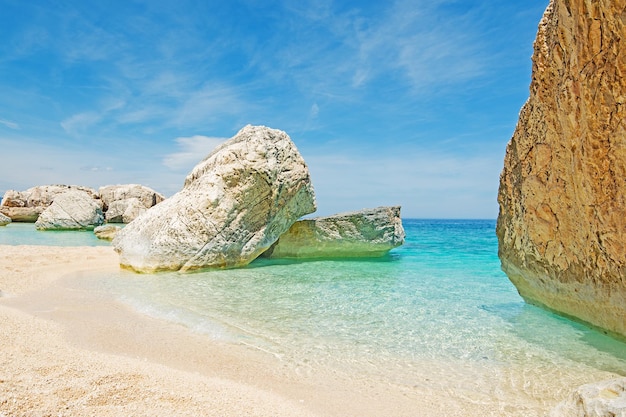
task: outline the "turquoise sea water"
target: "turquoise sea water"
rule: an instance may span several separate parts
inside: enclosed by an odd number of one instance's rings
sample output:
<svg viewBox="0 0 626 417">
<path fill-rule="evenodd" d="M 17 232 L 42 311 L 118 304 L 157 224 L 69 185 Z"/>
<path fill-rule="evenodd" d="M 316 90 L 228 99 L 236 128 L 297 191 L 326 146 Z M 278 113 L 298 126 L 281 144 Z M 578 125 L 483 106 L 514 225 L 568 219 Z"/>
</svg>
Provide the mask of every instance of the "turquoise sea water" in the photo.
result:
<svg viewBox="0 0 626 417">
<path fill-rule="evenodd" d="M 328 365 L 350 371 L 352 367 L 397 380 L 412 379 L 410 372 L 385 375 L 389 368 L 406 370 L 424 361 L 446 362 L 451 360 L 484 365 L 535 366 L 539 363 L 626 374 L 626 345 L 593 330 L 525 303 L 500 268 L 494 220 L 408 220 L 404 223 L 407 236 L 405 244 L 382 259 L 326 260 L 299 262 L 259 260 L 244 269 L 202 272 L 190 274 L 168 273 L 145 275 L 122 272 L 114 277 L 104 277 L 101 284 L 123 301 L 148 314 L 185 324 L 194 330 L 219 338 L 248 344 L 272 353 L 289 362 L 307 366 Z"/>
<path fill-rule="evenodd" d="M 382 259 L 322 260 L 303 262 L 259 260 L 242 269 L 191 273 L 136 274 L 122 270 L 112 275 L 95 277 L 94 285 L 143 313 L 183 324 L 193 330 L 221 340 L 245 344 L 270 353 L 299 369 L 334 368 L 350 373 L 356 372 L 404 386 L 415 386 L 424 380 L 424 364 L 449 364 L 444 373 L 450 381 L 474 379 L 476 391 L 496 378 L 509 387 L 493 388 L 489 395 L 500 395 L 500 390 L 515 390 L 545 378 L 544 385 L 575 381 L 576 385 L 611 374 L 626 375 L 626 345 L 591 329 L 525 303 L 500 268 L 494 220 L 416 220 L 408 219 L 403 221 L 407 236 L 405 244 Z M 5 234 L 11 229 L 0 229 L 0 243 L 7 243 Z M 102 244 L 80 234 L 76 239 L 87 238 L 83 244 Z"/>
<path fill-rule="evenodd" d="M 35 245 L 58 246 L 105 246 L 110 245 L 110 243 L 97 238 L 92 231 L 37 231 L 32 223 L 18 223 L 14 222 L 4 226 L 0 226 L 0 245 Z"/>
</svg>

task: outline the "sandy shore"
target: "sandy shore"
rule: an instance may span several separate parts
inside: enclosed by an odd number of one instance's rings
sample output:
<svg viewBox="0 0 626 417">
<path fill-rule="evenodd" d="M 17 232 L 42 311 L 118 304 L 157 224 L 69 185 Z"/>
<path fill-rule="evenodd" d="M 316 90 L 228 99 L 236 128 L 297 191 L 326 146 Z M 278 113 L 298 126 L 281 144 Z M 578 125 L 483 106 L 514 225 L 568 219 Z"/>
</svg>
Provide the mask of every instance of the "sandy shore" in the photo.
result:
<svg viewBox="0 0 626 417">
<path fill-rule="evenodd" d="M 0 408 L 0 417 L 17 416 L 333 416 L 539 416 L 554 405 L 558 396 L 566 394 L 540 384 L 531 384 L 514 397 L 502 396 L 495 384 L 476 370 L 475 381 L 461 380 L 455 386 L 436 384 L 436 373 L 448 372 L 436 364 L 428 370 L 425 364 L 423 383 L 410 389 L 370 380 L 364 376 L 342 374 L 331 369 L 307 369 L 287 364 L 272 355 L 247 346 L 216 341 L 190 331 L 185 327 L 143 316 L 95 291 L 88 291 L 79 283 L 95 273 L 118 270 L 117 256 L 110 247 L 88 247 L 0 246 Z M 510 380 L 512 385 L 528 385 L 528 380 L 515 380 L 521 372 L 511 371 L 510 375 L 498 375 L 500 379 Z"/>
<path fill-rule="evenodd" d="M 439 415 L 438 407 L 431 407 L 429 398 L 417 402 L 390 388 L 371 387 L 368 381 L 351 381 L 349 385 L 331 375 L 313 374 L 287 366 L 272 355 L 243 346 L 221 343 L 191 332 L 184 327 L 140 315 L 113 301 L 73 286 L 77 275 L 117 269 L 117 256 L 110 247 L 0 246 L 0 386 L 0 416 L 157 416 L 302 416 Z"/>
</svg>

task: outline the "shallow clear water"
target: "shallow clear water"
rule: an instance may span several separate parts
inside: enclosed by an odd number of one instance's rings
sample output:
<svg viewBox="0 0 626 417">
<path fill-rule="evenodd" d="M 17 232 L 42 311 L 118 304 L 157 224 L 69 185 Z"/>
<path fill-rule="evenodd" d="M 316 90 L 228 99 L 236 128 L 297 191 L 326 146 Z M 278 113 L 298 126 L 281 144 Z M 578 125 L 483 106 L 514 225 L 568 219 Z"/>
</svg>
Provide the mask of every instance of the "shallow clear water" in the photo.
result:
<svg viewBox="0 0 626 417">
<path fill-rule="evenodd" d="M 494 220 L 404 220 L 407 242 L 382 259 L 295 262 L 260 260 L 243 269 L 182 274 L 170 273 L 143 275 L 122 271 L 114 276 L 102 277 L 98 285 L 142 312 L 181 323 L 213 337 L 247 344 L 272 353 L 290 363 L 305 367 L 330 366 L 351 372 L 357 370 L 405 384 L 414 384 L 417 377 L 412 369 L 422 363 L 461 363 L 500 372 L 507 367 L 531 368 L 548 367 L 544 374 L 570 369 L 573 374 L 599 371 L 626 374 L 626 345 L 583 326 L 524 303 L 500 268 Z"/>
<path fill-rule="evenodd" d="M 34 245 L 57 246 L 105 246 L 110 245 L 110 243 L 97 238 L 92 231 L 39 231 L 35 229 L 34 223 L 19 223 L 15 222 L 4 226 L 0 226 L 0 245 Z"/>
<path fill-rule="evenodd" d="M 90 284 L 144 313 L 176 322 L 217 339 L 245 344 L 272 353 L 298 370 L 333 369 L 410 387 L 425 386 L 430 390 L 435 378 L 444 390 L 455 384 L 455 397 L 460 392 L 482 393 L 485 401 L 518 402 L 518 408 L 534 400 L 538 410 L 545 397 L 562 398 L 571 387 L 616 374 L 626 375 L 626 345 L 591 329 L 524 303 L 500 268 L 494 220 L 404 220 L 407 242 L 382 259 L 324 260 L 302 262 L 259 260 L 242 269 L 191 273 L 136 274 L 121 270 L 111 275 L 94 277 Z M 0 244 L 94 245 L 108 243 L 97 240 L 91 232 L 41 232 L 16 224 L 0 230 Z"/>
</svg>

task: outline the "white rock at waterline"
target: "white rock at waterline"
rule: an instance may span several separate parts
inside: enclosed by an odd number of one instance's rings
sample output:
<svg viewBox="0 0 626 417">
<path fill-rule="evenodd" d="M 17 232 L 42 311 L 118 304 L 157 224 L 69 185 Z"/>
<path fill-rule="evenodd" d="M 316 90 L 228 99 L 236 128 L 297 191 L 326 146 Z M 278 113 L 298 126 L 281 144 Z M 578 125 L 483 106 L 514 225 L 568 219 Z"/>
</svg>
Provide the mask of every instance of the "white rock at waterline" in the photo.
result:
<svg viewBox="0 0 626 417">
<path fill-rule="evenodd" d="M 620 378 L 601 382 L 584 385 L 578 388 L 564 401 L 555 407 L 550 414 L 550 417 L 626 417 L 626 378 Z"/>
<path fill-rule="evenodd" d="M 299 220 L 285 233 L 278 240 L 263 256 L 271 258 L 296 258 L 300 259 L 313 258 L 362 257 L 378 257 L 384 255 L 394 248 L 403 244 L 405 236 L 400 215 L 400 207 L 381 207 L 311 219 Z"/>
<path fill-rule="evenodd" d="M 5 226 L 10 223 L 12 222 L 11 218 L 0 213 L 0 226 Z"/>
<path fill-rule="evenodd" d="M 119 232 L 113 242 L 115 250 L 120 254 L 120 265 L 142 272 L 165 270 L 191 270 L 201 268 L 226 268 L 246 265 L 270 247 L 298 218 L 315 210 L 315 202 L 308 167 L 286 132 L 261 126 L 248 125 L 201 161 L 187 177 L 182 190 L 144 213 Z"/>
<path fill-rule="evenodd" d="M 41 230 L 92 229 L 96 226 L 100 225 L 104 222 L 104 218 L 99 200 L 96 200 L 86 192 L 79 190 L 70 190 L 60 194 L 56 195 L 51 205 L 43 211 L 35 223 L 36 229 Z"/>
</svg>

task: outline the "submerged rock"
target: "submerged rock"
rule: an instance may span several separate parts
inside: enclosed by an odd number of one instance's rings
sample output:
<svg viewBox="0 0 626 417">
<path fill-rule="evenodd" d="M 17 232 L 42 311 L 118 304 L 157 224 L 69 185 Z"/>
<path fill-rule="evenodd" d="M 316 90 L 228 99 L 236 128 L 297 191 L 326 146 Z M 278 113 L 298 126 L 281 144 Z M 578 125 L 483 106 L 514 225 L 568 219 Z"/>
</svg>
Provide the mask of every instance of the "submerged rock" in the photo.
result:
<svg viewBox="0 0 626 417">
<path fill-rule="evenodd" d="M 95 199 L 99 198 L 96 191 L 90 188 L 86 187 L 71 185 L 44 185 L 30 188 L 24 191 L 20 191 L 10 190 L 6 191 L 0 204 L 0 213 L 4 214 L 16 222 L 35 222 L 43 211 L 50 206 L 57 195 L 70 190 L 79 190 L 87 193 Z"/>
<path fill-rule="evenodd" d="M 394 248 L 403 244 L 405 235 L 400 216 L 400 207 L 379 207 L 372 209 L 365 209 L 360 211 L 310 219 L 300 220 L 293 224 L 263 256 L 270 258 L 296 258 L 300 259 L 313 258 L 360 257 L 378 257 L 384 255 Z"/>
<path fill-rule="evenodd" d="M 540 24 L 534 48 L 532 80 L 529 99 L 521 111 L 518 124 L 507 149 L 498 195 L 500 209 L 497 226 L 499 253 L 503 269 L 525 300 L 598 327 L 626 338 L 626 182 L 626 50 L 622 47 L 626 36 L 624 20 L 625 0 L 614 1 L 552 0 Z"/>
<path fill-rule="evenodd" d="M 81 229 L 90 230 L 104 222 L 104 218 L 99 200 L 96 200 L 86 192 L 74 189 L 55 196 L 54 200 L 50 206 L 43 211 L 35 223 L 36 230 L 62 230 Z"/>
<path fill-rule="evenodd" d="M 298 218 L 315 210 L 314 194 L 307 165 L 286 133 L 260 126 L 246 126 L 232 138 L 217 148 L 195 167 L 187 177 L 182 190 L 144 213 L 119 232 L 113 242 L 115 250 L 120 254 L 120 265 L 142 272 L 165 270 L 191 270 L 201 268 L 226 268 L 246 265 L 270 247 Z"/>
<path fill-rule="evenodd" d="M 124 185 L 111 185 L 100 187 L 99 192 L 100 197 L 103 201 L 106 221 L 112 223 L 128 223 L 133 220 L 145 211 L 164 200 L 164 196 L 150 188 L 139 184 L 126 184 Z"/>
<path fill-rule="evenodd" d="M 5 226 L 8 224 L 12 222 L 11 218 L 1 213 L 0 214 L 0 226 Z"/>
<path fill-rule="evenodd" d="M 626 378 L 621 378 L 584 385 L 578 388 L 564 401 L 552 410 L 549 417 L 626 417 Z"/>
<path fill-rule="evenodd" d="M 122 228 L 119 226 L 108 224 L 98 226 L 94 228 L 94 233 L 97 238 L 104 240 L 109 240 L 109 241 L 113 240 L 115 236 Z"/>
</svg>

